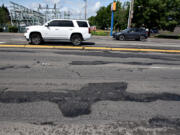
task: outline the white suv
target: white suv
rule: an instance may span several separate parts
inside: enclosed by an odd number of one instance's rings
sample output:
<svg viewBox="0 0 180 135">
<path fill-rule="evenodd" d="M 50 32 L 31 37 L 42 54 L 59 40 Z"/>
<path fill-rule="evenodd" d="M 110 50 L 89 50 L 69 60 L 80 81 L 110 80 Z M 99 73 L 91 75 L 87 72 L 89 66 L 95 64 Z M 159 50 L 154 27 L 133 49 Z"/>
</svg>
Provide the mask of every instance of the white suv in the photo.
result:
<svg viewBox="0 0 180 135">
<path fill-rule="evenodd" d="M 30 44 L 34 44 L 37 45 L 43 43 L 41 42 L 50 41 L 55 41 L 68 40 L 72 42 L 74 46 L 75 45 L 80 45 L 82 41 L 84 41 L 91 38 L 90 27 L 90 26 L 87 20 L 72 20 L 58 19 L 54 19 L 56 20 L 52 20 L 46 23 L 42 26 L 32 26 L 26 27 L 26 33 L 24 34 L 25 38 L 29 41 Z"/>
</svg>

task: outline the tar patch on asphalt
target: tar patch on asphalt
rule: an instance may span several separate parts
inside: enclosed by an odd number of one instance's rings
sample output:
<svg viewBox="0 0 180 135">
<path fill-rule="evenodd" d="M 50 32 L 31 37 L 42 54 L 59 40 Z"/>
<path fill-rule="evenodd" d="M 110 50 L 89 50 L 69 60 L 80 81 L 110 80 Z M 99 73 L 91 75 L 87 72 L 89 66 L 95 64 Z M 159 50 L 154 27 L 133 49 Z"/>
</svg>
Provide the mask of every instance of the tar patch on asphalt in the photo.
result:
<svg viewBox="0 0 180 135">
<path fill-rule="evenodd" d="M 98 65 L 113 64 L 120 64 L 135 65 L 150 66 L 155 64 L 164 65 L 180 65 L 180 64 L 176 63 L 178 64 L 174 63 L 159 63 L 161 62 L 154 63 L 140 62 L 115 62 L 101 61 L 73 61 L 69 64 L 72 65 Z"/>
<path fill-rule="evenodd" d="M 153 93 L 141 93 L 141 94 L 126 92 L 126 91 L 128 84 L 125 82 L 116 82 L 114 83 L 90 83 L 87 85 L 83 87 L 78 91 L 71 90 L 70 92 L 69 89 L 66 93 L 62 92 L 18 92 L 10 91 L 4 92 L 0 94 L 0 102 L 5 103 L 23 103 L 30 102 L 47 101 L 52 102 L 58 104 L 59 107 L 62 113 L 65 117 L 76 117 L 82 115 L 90 114 L 91 112 L 91 105 L 99 101 L 103 101 L 107 100 L 112 101 L 119 101 L 140 102 L 152 102 L 157 100 L 174 101 L 180 101 L 180 95 L 176 94 L 166 93 L 161 93 L 157 94 Z"/>
<path fill-rule="evenodd" d="M 180 127 L 180 119 L 178 118 L 179 119 L 174 118 L 168 119 L 170 118 L 158 117 L 154 117 L 150 119 L 149 120 L 149 124 L 153 127 L 163 127 L 168 126 L 172 127 L 176 126 Z"/>
<path fill-rule="evenodd" d="M 69 52 L 65 51 L 67 52 L 56 52 L 58 51 L 54 52 L 55 54 L 64 55 L 68 55 L 83 56 L 94 56 L 98 57 L 99 56 L 103 57 L 118 58 L 147 58 L 155 60 L 159 60 L 174 61 L 179 61 L 180 59 L 180 55 L 167 56 L 156 54 L 152 54 L 136 53 L 138 52 L 134 53 L 119 53 L 105 52 L 95 51 L 97 52 L 89 51 L 82 51 L 78 52 L 80 51 L 77 52 L 73 51 Z"/>
<path fill-rule="evenodd" d="M 28 69 L 31 68 L 27 65 L 18 66 L 12 65 L 8 65 L 6 66 L 0 66 L 0 70 L 14 69 Z"/>
</svg>

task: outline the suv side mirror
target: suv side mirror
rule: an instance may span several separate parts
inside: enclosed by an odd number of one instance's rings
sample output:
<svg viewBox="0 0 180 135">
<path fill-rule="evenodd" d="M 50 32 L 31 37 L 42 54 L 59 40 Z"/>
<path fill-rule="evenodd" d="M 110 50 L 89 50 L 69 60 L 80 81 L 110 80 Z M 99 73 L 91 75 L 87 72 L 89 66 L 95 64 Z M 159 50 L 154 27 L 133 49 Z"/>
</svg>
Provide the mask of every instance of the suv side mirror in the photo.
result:
<svg viewBox="0 0 180 135">
<path fill-rule="evenodd" d="M 45 27 L 49 27 L 49 24 L 45 24 Z"/>
</svg>

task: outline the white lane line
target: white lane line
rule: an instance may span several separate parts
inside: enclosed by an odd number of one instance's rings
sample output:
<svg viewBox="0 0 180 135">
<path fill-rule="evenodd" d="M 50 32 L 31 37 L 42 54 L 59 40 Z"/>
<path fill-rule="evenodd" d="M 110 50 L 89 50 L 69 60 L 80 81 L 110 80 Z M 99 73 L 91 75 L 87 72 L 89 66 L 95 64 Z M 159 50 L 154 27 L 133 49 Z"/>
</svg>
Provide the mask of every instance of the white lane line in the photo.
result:
<svg viewBox="0 0 180 135">
<path fill-rule="evenodd" d="M 6 43 L 4 42 L 0 42 L 0 44 Z"/>
</svg>

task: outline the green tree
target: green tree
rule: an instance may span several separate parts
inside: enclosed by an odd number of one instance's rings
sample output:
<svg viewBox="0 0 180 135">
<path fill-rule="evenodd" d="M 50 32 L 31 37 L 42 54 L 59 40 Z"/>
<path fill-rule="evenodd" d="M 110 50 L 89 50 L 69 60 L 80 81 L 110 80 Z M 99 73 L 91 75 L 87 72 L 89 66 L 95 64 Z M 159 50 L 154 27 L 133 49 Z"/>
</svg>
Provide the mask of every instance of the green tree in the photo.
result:
<svg viewBox="0 0 180 135">
<path fill-rule="evenodd" d="M 108 11 L 108 7 L 110 6 L 106 7 L 101 7 L 97 12 L 97 14 L 95 18 L 97 27 L 101 29 L 104 29 L 110 27 L 111 17 L 111 12 L 109 11 L 110 9 Z"/>
<path fill-rule="evenodd" d="M 10 18 L 8 9 L 3 5 L 0 7 L 0 25 L 2 26 L 7 24 L 10 23 Z"/>
<path fill-rule="evenodd" d="M 173 31 L 176 26 L 179 22 L 180 14 L 180 0 L 135 0 L 134 8 L 134 12 L 133 23 L 136 27 L 140 27 L 143 26 L 148 28 L 149 29 L 155 28 L 160 29 L 168 30 Z"/>
<path fill-rule="evenodd" d="M 118 0 L 117 5 L 117 9 L 114 14 L 114 26 L 116 30 L 120 30 L 119 31 L 124 29 L 127 28 L 128 16 L 129 2 L 125 3 L 122 7 L 122 2 L 121 4 Z"/>
<path fill-rule="evenodd" d="M 99 28 L 101 29 L 110 28 L 111 24 L 111 3 L 106 7 L 102 7 L 97 11 L 97 15 L 95 17 L 91 17 L 90 16 L 89 21 L 91 25 L 95 25 Z M 127 9 L 128 3 L 125 3 L 123 6 L 122 3 L 119 1 L 117 1 L 117 9 L 114 13 L 114 28 L 119 30 L 124 29 L 127 27 L 128 13 L 128 7 Z"/>
<path fill-rule="evenodd" d="M 91 26 L 95 26 L 96 24 L 96 20 L 95 16 L 90 16 L 92 17 L 88 18 L 88 20 Z"/>
</svg>

